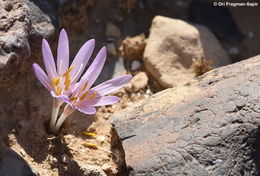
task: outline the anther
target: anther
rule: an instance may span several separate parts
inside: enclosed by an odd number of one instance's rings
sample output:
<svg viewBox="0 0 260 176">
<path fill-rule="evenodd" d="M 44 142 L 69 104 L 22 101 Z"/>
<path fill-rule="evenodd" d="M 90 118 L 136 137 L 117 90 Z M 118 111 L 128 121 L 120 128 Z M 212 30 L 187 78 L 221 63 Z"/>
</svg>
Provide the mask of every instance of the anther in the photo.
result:
<svg viewBox="0 0 260 176">
<path fill-rule="evenodd" d="M 56 90 L 56 94 L 59 95 L 61 94 L 61 87 L 62 86 L 58 85 Z"/>
<path fill-rule="evenodd" d="M 64 77 L 69 74 L 74 67 L 75 66 L 70 66 L 70 68 L 63 74 L 63 78 Z"/>
<path fill-rule="evenodd" d="M 97 93 L 98 92 L 94 92 L 89 98 L 90 100 L 94 99 Z"/>
<path fill-rule="evenodd" d="M 95 149 L 98 149 L 98 145 L 97 144 L 85 142 L 84 145 L 87 147 Z"/>
<path fill-rule="evenodd" d="M 93 137 L 97 137 L 97 134 L 89 132 L 82 132 L 82 134 Z"/>
<path fill-rule="evenodd" d="M 52 77 L 52 79 L 51 84 L 54 89 L 55 86 L 55 77 Z"/>
<path fill-rule="evenodd" d="M 89 93 L 88 89 L 80 98 L 80 101 L 84 99 L 87 95 Z"/>
<path fill-rule="evenodd" d="M 64 82 L 65 86 L 65 90 L 68 90 L 71 82 L 71 79 L 69 74 L 68 73 L 65 77 L 65 81 Z"/>
<path fill-rule="evenodd" d="M 77 100 L 79 98 L 77 97 L 71 97 L 70 100 L 71 101 Z"/>
<path fill-rule="evenodd" d="M 55 82 L 55 86 L 58 86 L 60 83 L 60 78 L 58 78 L 60 77 L 56 78 Z"/>
<path fill-rule="evenodd" d="M 84 91 L 88 85 L 88 81 L 87 81 L 81 91 Z"/>
</svg>

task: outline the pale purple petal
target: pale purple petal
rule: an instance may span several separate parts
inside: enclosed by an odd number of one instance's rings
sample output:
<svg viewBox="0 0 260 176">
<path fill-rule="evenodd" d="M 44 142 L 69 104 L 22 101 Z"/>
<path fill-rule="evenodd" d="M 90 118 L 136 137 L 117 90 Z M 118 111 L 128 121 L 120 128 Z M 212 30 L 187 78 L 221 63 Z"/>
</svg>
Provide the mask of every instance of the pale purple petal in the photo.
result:
<svg viewBox="0 0 260 176">
<path fill-rule="evenodd" d="M 102 106 L 114 104 L 120 101 L 120 98 L 115 96 L 104 96 L 106 97 L 101 97 L 93 101 L 96 102 L 92 105 L 95 106 Z"/>
<path fill-rule="evenodd" d="M 56 94 L 53 90 L 51 91 L 50 92 L 53 98 L 58 98 L 64 102 L 67 102 L 65 103 L 69 102 L 69 97 L 68 96 L 63 94 L 59 95 L 56 95 Z"/>
<path fill-rule="evenodd" d="M 69 64 L 69 43 L 67 34 L 65 30 L 66 29 L 62 29 L 59 36 L 58 46 L 57 53 L 57 66 L 58 74 L 61 75 L 65 73 L 68 68 Z"/>
<path fill-rule="evenodd" d="M 75 108 L 71 101 L 70 102 L 70 98 L 69 97 L 65 95 L 60 95 L 62 96 L 58 96 L 59 99 L 64 102 L 68 104 L 72 107 Z"/>
<path fill-rule="evenodd" d="M 99 52 L 96 57 L 95 59 L 86 72 L 82 77 L 80 83 L 79 88 L 81 88 L 86 84 L 84 83 L 88 82 L 88 84 L 86 88 L 87 89 L 92 86 L 94 82 L 95 82 L 101 71 L 104 65 L 106 58 L 106 49 L 104 46 Z"/>
<path fill-rule="evenodd" d="M 34 63 L 33 65 L 33 69 L 35 74 L 37 78 L 41 83 L 41 84 L 45 87 L 50 91 L 52 89 L 50 83 L 50 82 L 46 74 L 45 73 L 38 64 Z"/>
<path fill-rule="evenodd" d="M 95 114 L 96 112 L 96 111 L 95 107 L 91 106 L 87 106 L 82 105 L 75 107 L 81 112 L 87 114 Z"/>
<path fill-rule="evenodd" d="M 71 65 L 72 66 L 74 67 L 71 72 L 71 76 L 73 81 L 72 81 L 73 83 L 77 82 L 78 79 L 81 75 L 84 70 L 85 67 L 94 49 L 95 44 L 95 40 L 93 39 L 92 39 L 88 41 L 82 46 L 77 54 L 74 59 Z"/>
<path fill-rule="evenodd" d="M 116 78 L 106 81 L 95 87 L 90 90 L 92 90 L 98 92 L 99 95 L 102 96 L 106 95 L 122 87 L 129 82 L 132 78 L 132 76 L 130 75 L 122 75 L 124 76 L 120 76 Z"/>
<path fill-rule="evenodd" d="M 55 64 L 53 56 L 50 48 L 48 43 L 44 38 L 42 41 L 42 53 L 45 66 L 47 73 L 49 78 L 52 79 L 52 77 L 57 77 L 57 73 Z"/>
</svg>

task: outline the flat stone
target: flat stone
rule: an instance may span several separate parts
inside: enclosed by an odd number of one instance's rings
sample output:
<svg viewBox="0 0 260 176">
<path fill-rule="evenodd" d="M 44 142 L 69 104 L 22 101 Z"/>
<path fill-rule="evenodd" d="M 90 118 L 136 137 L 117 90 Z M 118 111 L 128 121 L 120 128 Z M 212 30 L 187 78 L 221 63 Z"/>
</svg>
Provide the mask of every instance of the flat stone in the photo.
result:
<svg viewBox="0 0 260 176">
<path fill-rule="evenodd" d="M 201 76 L 180 87 L 167 89 L 153 95 L 146 101 L 141 104 L 126 109 L 113 115 L 110 120 L 117 132 L 122 142 L 125 153 L 126 164 L 130 170 L 130 175 L 140 176 L 145 175 L 198 175 L 203 176 L 214 175 L 216 176 L 229 174 L 234 175 L 249 175 L 256 176 L 260 174 L 259 165 L 260 152 L 259 148 L 260 144 L 260 135 L 259 131 L 260 121 L 260 114 L 259 110 L 260 98 L 260 55 L 241 62 L 212 70 Z M 235 108 L 236 102 L 240 102 L 241 99 L 245 107 Z"/>
</svg>

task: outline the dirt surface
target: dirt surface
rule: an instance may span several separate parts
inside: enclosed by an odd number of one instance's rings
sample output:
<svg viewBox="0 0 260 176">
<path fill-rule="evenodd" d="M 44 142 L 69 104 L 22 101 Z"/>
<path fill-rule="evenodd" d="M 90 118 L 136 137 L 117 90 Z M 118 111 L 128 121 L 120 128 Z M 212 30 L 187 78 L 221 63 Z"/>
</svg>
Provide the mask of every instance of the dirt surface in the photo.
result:
<svg viewBox="0 0 260 176">
<path fill-rule="evenodd" d="M 121 102 L 111 106 L 99 108 L 97 114 L 92 116 L 83 114 L 75 111 L 66 121 L 58 136 L 48 135 L 47 129 L 51 115 L 52 105 L 52 99 L 49 93 L 36 79 L 30 69 L 29 71 L 20 76 L 18 80 L 12 84 L 7 88 L 1 88 L 0 111 L 1 109 L 0 121 L 1 137 L 4 138 L 4 143 L 23 157 L 33 169 L 34 169 L 41 175 L 48 175 L 52 176 L 63 175 L 70 175 L 70 170 L 72 162 L 79 162 L 96 166 L 100 166 L 108 175 L 113 175 L 120 174 L 125 166 L 124 159 L 124 153 L 120 143 L 110 124 L 107 120 L 113 113 L 125 108 L 149 96 L 144 90 L 133 94 L 123 88 L 114 94 L 122 98 Z M 86 131 L 94 133 L 98 135 L 98 139 L 81 134 Z M 91 147 L 91 144 L 96 144 L 99 148 Z"/>
</svg>

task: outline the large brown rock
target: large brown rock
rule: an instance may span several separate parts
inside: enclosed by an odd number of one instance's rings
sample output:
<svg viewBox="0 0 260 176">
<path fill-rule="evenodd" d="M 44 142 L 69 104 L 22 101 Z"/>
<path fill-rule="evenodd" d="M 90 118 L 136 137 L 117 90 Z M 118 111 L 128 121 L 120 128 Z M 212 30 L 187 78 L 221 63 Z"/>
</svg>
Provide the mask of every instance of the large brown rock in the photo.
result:
<svg viewBox="0 0 260 176">
<path fill-rule="evenodd" d="M 181 87 L 175 88 L 171 88 L 153 95 L 149 100 L 139 105 L 116 114 L 110 120 L 121 138 L 125 152 L 127 165 L 131 168 L 130 175 L 167 175 L 171 176 L 176 175 L 184 175 L 205 176 L 212 175 L 216 176 L 223 175 L 246 175 L 255 176 L 260 174 L 260 131 L 259 127 L 260 123 L 260 55 L 256 57 L 231 65 L 213 70 Z"/>
<path fill-rule="evenodd" d="M 8 83 L 16 77 L 20 73 L 25 69 L 25 65 L 31 53 L 31 50 L 35 48 L 33 45 L 37 40 L 37 45 L 39 45 L 42 38 L 51 35 L 54 31 L 54 27 L 51 22 L 50 17 L 42 12 L 33 2 L 18 0 L 10 0 L 6 1 L 0 1 L 0 8 L 1 9 L 0 16 L 0 78 L 0 87 Z"/>
<path fill-rule="evenodd" d="M 160 16 L 156 16 L 153 20 L 150 30 L 149 38 L 148 38 L 144 53 L 144 65 L 147 70 L 160 85 L 164 88 L 174 87 L 187 82 L 196 76 L 193 67 L 193 60 L 197 60 L 204 58 L 208 61 L 210 61 L 214 67 L 222 66 L 231 63 L 229 58 L 214 35 L 206 28 L 202 26 L 189 24 L 181 20 L 164 17 Z"/>
</svg>

